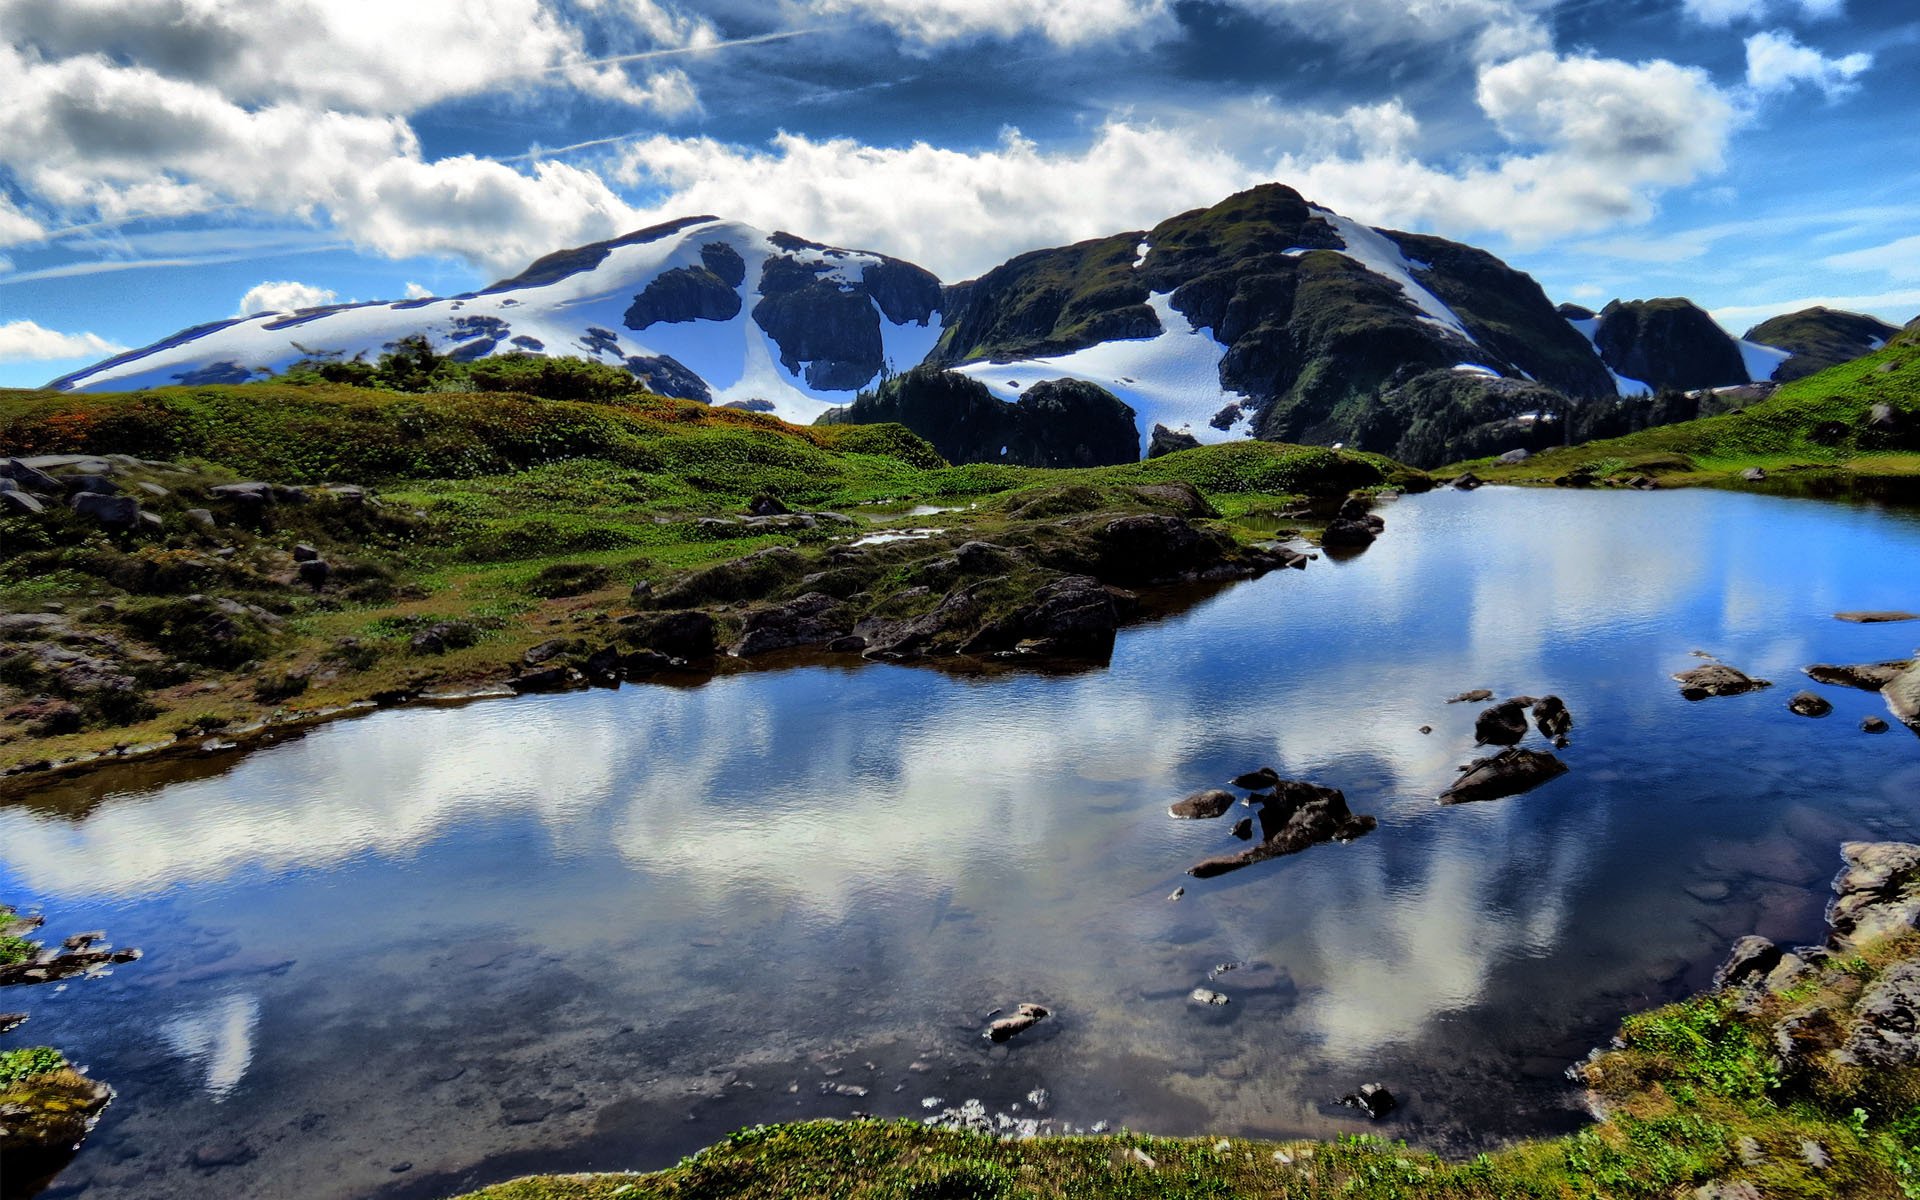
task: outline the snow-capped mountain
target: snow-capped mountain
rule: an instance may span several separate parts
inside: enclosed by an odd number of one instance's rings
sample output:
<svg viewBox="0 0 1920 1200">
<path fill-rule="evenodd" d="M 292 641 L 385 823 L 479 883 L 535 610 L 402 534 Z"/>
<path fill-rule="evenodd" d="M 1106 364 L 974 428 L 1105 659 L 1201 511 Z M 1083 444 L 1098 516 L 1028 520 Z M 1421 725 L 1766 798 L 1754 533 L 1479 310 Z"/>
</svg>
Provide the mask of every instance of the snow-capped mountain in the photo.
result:
<svg viewBox="0 0 1920 1200">
<path fill-rule="evenodd" d="M 310 358 L 376 358 L 398 339 L 418 332 L 439 351 L 463 360 L 516 351 L 583 357 L 630 368 L 658 391 L 713 403 L 738 402 L 804 424 L 876 378 L 890 362 L 903 370 L 924 359 L 940 333 L 941 283 L 924 269 L 882 255 L 839 249 L 713 217 L 694 217 L 548 256 L 511 278 L 469 295 L 333 306 L 290 313 L 267 313 L 200 326 L 55 381 L 56 388 L 114 391 L 179 383 L 242 382 Z"/>
</svg>

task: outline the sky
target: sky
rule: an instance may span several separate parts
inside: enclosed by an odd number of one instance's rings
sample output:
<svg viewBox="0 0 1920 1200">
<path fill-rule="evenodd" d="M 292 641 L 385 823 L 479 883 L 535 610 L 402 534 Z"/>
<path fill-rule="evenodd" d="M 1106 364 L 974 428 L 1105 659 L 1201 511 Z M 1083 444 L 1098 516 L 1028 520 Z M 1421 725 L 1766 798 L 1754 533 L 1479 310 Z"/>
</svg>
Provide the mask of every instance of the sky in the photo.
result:
<svg viewBox="0 0 1920 1200">
<path fill-rule="evenodd" d="M 0 0 L 0 386 L 33 386 L 117 351 L 239 313 L 469 290 L 513 273 L 541 254 L 700 212 L 909 259 L 956 283 L 1023 251 L 1138 228 L 1269 180 L 1370 224 L 1439 234 L 1486 247 L 1539 279 L 1551 297 L 1597 307 L 1613 297 L 1690 296 L 1737 334 L 1764 317 L 1818 303 L 1905 322 L 1920 314 L 1920 124 L 1911 117 L 1920 64 L 1920 14 L 1905 0 L 54 0 Z"/>
</svg>

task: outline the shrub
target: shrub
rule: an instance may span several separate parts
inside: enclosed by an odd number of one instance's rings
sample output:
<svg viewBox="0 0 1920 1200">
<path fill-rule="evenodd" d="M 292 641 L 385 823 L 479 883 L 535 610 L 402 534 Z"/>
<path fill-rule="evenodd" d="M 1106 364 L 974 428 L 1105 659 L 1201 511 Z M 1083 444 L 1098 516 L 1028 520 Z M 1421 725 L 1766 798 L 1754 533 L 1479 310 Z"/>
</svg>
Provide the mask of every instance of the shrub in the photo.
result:
<svg viewBox="0 0 1920 1200">
<path fill-rule="evenodd" d="M 606 586 L 611 582 L 611 572 L 605 567 L 591 564 L 561 563 L 542 568 L 528 583 L 525 590 L 535 596 L 548 599 L 571 597 L 587 593 Z"/>
</svg>

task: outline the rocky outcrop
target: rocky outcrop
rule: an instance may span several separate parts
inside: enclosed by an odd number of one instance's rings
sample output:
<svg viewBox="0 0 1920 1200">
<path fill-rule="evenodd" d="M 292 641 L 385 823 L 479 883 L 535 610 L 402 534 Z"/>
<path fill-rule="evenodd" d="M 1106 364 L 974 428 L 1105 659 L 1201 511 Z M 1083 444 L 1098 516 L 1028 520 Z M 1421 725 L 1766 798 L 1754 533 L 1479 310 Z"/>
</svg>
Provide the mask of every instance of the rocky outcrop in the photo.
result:
<svg viewBox="0 0 1920 1200">
<path fill-rule="evenodd" d="M 743 620 L 741 637 L 728 649 L 731 656 L 746 657 L 796 647 L 827 644 L 852 632 L 854 620 L 852 612 L 834 597 L 815 592 L 806 594 L 789 601 L 756 609 L 748 613 Z"/>
<path fill-rule="evenodd" d="M 624 323 L 629 330 L 642 331 L 658 323 L 683 323 L 701 320 L 724 321 L 737 316 L 743 304 L 735 285 L 730 285 L 705 266 L 674 268 L 660 273 L 636 296 L 624 315 Z"/>
<path fill-rule="evenodd" d="M 1920 734 L 1920 665 L 1898 675 L 1882 686 L 1882 694 L 1891 713 L 1909 728 Z"/>
<path fill-rule="evenodd" d="M 1703 310 L 1681 297 L 1650 300 L 1613 301 L 1602 310 L 1593 340 L 1607 366 L 1620 375 L 1655 387 L 1688 390 L 1747 384 L 1748 373 L 1737 343 Z"/>
<path fill-rule="evenodd" d="M 982 462 L 1043 467 L 1081 467 L 1136 462 L 1139 453 L 1134 410 L 1104 389 L 1080 380 L 1066 379 L 1037 382 L 1012 404 L 997 400 L 982 382 L 957 373 L 922 366 L 883 383 L 875 392 L 861 394 L 851 405 L 824 415 L 820 423 L 849 424 L 900 423 L 929 441 L 950 463 Z"/>
<path fill-rule="evenodd" d="M 1868 942 L 1915 928 L 1920 922 L 1920 845 L 1895 842 L 1848 842 L 1840 848 L 1845 867 L 1832 883 L 1835 897 L 1827 908 L 1828 946 L 1835 951 L 1846 951 Z"/>
<path fill-rule="evenodd" d="M 1271 792 L 1257 793 L 1247 801 L 1257 807 L 1260 837 L 1254 845 L 1238 852 L 1204 859 L 1186 872 L 1195 878 L 1207 878 L 1231 872 L 1270 859 L 1299 852 L 1319 843 L 1334 841 L 1351 841 L 1372 831 L 1378 824 L 1373 816 L 1352 814 L 1342 791 L 1299 781 L 1280 780 Z"/>
<path fill-rule="evenodd" d="M 1803 668 L 1805 674 L 1818 683 L 1834 686 L 1841 686 L 1870 691 L 1879 691 L 1894 679 L 1914 665 L 1910 659 L 1870 664 L 1837 665 L 1833 664 L 1816 664 Z"/>
<path fill-rule="evenodd" d="M 1151 431 L 1146 458 L 1153 459 L 1184 450 L 1197 448 L 1201 443 L 1189 432 L 1169 430 L 1165 425 L 1156 423 Z"/>
</svg>

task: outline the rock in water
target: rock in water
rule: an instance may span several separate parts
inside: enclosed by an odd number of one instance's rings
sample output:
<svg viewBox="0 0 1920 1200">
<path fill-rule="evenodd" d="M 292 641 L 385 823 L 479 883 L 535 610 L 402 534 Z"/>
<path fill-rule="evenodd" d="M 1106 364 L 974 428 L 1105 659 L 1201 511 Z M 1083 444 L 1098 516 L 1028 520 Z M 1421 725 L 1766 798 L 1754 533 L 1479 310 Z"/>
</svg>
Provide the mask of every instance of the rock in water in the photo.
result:
<svg viewBox="0 0 1920 1200">
<path fill-rule="evenodd" d="M 1239 775 L 1231 781 L 1233 786 L 1247 791 L 1260 791 L 1273 787 L 1281 780 L 1275 768 L 1264 766 L 1254 771 Z"/>
<path fill-rule="evenodd" d="M 1890 727 L 1884 719 L 1874 716 L 1869 716 L 1862 719 L 1860 726 L 1861 730 L 1868 733 L 1878 734 L 1887 732 Z"/>
<path fill-rule="evenodd" d="M 1223 1006 L 1230 1003 L 1230 998 L 1224 994 L 1213 990 L 1197 986 L 1190 994 L 1189 998 L 1193 1003 L 1212 1006 Z"/>
<path fill-rule="evenodd" d="M 1252 796 L 1249 802 L 1260 805 L 1258 817 L 1263 837 L 1253 845 L 1237 853 L 1208 858 L 1188 869 L 1188 874 L 1197 878 L 1206 878 L 1230 872 L 1261 861 L 1298 852 L 1318 843 L 1336 840 L 1349 841 L 1375 829 L 1377 822 L 1372 816 L 1352 814 L 1341 791 L 1302 782 L 1280 780 L 1272 794 Z"/>
<path fill-rule="evenodd" d="M 1051 1015 L 1050 1010 L 1038 1004 L 1021 1003 L 1013 1015 L 994 1020 L 988 1027 L 983 1036 L 996 1044 L 1005 1042 Z"/>
<path fill-rule="evenodd" d="M 1836 613 L 1834 618 L 1846 622 L 1864 624 L 1893 623 L 1920 620 L 1920 614 L 1895 610 L 1882 611 L 1853 611 Z"/>
<path fill-rule="evenodd" d="M 1912 661 L 1889 661 L 1880 663 L 1843 665 L 1817 664 L 1803 668 L 1805 674 L 1816 682 L 1832 686 L 1842 686 L 1877 692 L 1899 675 L 1914 665 Z"/>
<path fill-rule="evenodd" d="M 1832 711 L 1832 703 L 1809 691 L 1799 691 L 1791 698 L 1788 706 L 1791 711 L 1804 717 L 1820 718 L 1829 715 Z"/>
<path fill-rule="evenodd" d="M 1232 808 L 1237 799 L 1230 793 L 1220 789 L 1208 789 L 1191 794 L 1168 808 L 1170 815 L 1177 819 L 1210 819 L 1219 817 Z"/>
<path fill-rule="evenodd" d="M 1234 824 L 1231 830 L 1231 835 L 1237 839 L 1244 841 L 1251 840 L 1252 836 L 1253 819 L 1249 818 L 1243 818 Z"/>
<path fill-rule="evenodd" d="M 1848 842 L 1840 848 L 1846 867 L 1832 883 L 1837 898 L 1828 906 L 1829 947 L 1839 952 L 1867 942 L 1920 925 L 1920 845 L 1895 842 Z"/>
<path fill-rule="evenodd" d="M 1441 804 L 1455 804 L 1498 799 L 1527 792 L 1565 773 L 1568 767 L 1552 753 L 1519 748 L 1511 748 L 1489 757 L 1475 760 L 1439 798 Z"/>
<path fill-rule="evenodd" d="M 1920 733 L 1920 665 L 1901 673 L 1882 687 L 1882 694 L 1891 713 L 1916 733 Z"/>
<path fill-rule="evenodd" d="M 1536 700 L 1532 708 L 1532 715 L 1536 726 L 1542 735 L 1552 739 L 1563 739 L 1569 734 L 1574 722 L 1571 714 L 1562 700 L 1556 696 L 1550 695 Z"/>
<path fill-rule="evenodd" d="M 1482 711 L 1475 721 L 1475 736 L 1477 744 L 1488 745 L 1513 746 L 1523 739 L 1528 729 L 1527 716 L 1531 698 L 1512 698 Z"/>
<path fill-rule="evenodd" d="M 1343 1097 L 1339 1101 L 1342 1105 L 1359 1110 L 1372 1119 L 1377 1120 L 1385 1116 L 1397 1106 L 1397 1101 L 1384 1084 L 1376 1082 L 1362 1085 L 1357 1092 Z"/>
<path fill-rule="evenodd" d="M 1491 699 L 1493 695 L 1492 691 L 1487 689 L 1473 689 L 1456 695 L 1448 699 L 1447 703 L 1451 704 L 1458 703 L 1480 703 Z"/>
<path fill-rule="evenodd" d="M 1681 695 L 1692 702 L 1707 698 L 1737 695 L 1773 686 L 1770 681 L 1753 678 L 1734 668 L 1718 663 L 1713 663 L 1675 674 L 1671 677 L 1681 684 Z"/>
</svg>

